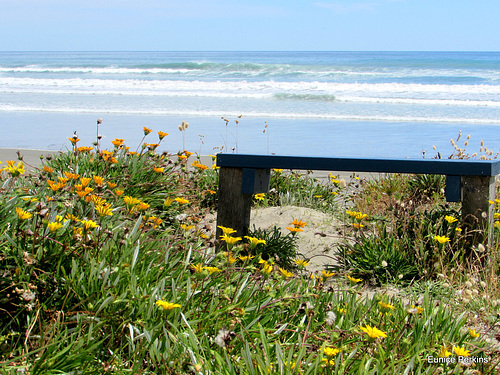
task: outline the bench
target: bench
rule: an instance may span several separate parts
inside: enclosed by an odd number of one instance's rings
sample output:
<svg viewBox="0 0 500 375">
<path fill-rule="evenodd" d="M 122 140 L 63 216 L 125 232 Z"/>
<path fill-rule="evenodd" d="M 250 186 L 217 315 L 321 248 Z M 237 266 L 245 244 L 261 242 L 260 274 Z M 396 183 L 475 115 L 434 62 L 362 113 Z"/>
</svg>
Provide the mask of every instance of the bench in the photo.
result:
<svg viewBox="0 0 500 375">
<path fill-rule="evenodd" d="M 217 157 L 217 166 L 220 167 L 219 178 L 217 225 L 235 229 L 238 236 L 246 235 L 250 226 L 250 214 L 253 194 L 270 192 L 270 169 L 311 170 L 357 172 L 416 174 L 437 174 L 446 176 L 446 200 L 452 202 L 462 202 L 462 217 L 466 228 L 472 233 L 474 228 L 489 228 L 488 244 L 492 244 L 494 208 L 489 202 L 495 199 L 495 177 L 500 174 L 500 160 L 413 159 L 357 158 L 341 158 L 264 155 L 230 154 L 219 153 Z M 218 227 L 216 233 L 217 239 L 222 233 Z"/>
</svg>

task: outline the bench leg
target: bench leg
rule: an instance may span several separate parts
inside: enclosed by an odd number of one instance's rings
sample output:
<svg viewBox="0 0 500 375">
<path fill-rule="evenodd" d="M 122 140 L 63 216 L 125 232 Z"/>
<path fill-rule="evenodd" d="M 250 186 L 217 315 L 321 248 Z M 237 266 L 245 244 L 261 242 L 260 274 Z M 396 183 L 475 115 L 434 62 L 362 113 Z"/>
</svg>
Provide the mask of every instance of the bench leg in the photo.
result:
<svg viewBox="0 0 500 375">
<path fill-rule="evenodd" d="M 462 217 L 464 221 L 467 236 L 469 236 L 471 245 L 478 245 L 482 240 L 482 232 L 476 229 L 483 229 L 488 231 L 488 244 L 491 249 L 493 240 L 494 226 L 494 206 L 488 202 L 495 200 L 495 176 L 462 176 Z"/>
<path fill-rule="evenodd" d="M 233 228 L 238 232 L 232 236 L 243 236 L 248 234 L 248 230 L 250 226 L 250 218 L 252 199 L 252 194 L 242 194 L 242 180 L 243 172 L 242 168 L 237 168 L 221 167 L 219 171 L 219 188 L 218 197 L 217 220 L 217 226 L 221 226 Z M 222 234 L 222 230 L 216 227 L 216 238 L 219 239 Z"/>
</svg>

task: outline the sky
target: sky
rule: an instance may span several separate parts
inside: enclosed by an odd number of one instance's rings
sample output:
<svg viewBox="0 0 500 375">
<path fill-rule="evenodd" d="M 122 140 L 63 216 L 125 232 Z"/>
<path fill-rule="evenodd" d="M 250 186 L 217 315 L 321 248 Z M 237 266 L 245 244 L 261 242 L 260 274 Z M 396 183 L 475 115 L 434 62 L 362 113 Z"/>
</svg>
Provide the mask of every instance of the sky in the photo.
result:
<svg viewBox="0 0 500 375">
<path fill-rule="evenodd" d="M 121 50 L 148 51 L 203 51 L 208 50 L 225 51 L 414 51 L 500 51 L 499 0 L 319 0 L 315 1 L 297 0 L 121 0 L 0 0 L 0 51 L 112 51 Z"/>
</svg>

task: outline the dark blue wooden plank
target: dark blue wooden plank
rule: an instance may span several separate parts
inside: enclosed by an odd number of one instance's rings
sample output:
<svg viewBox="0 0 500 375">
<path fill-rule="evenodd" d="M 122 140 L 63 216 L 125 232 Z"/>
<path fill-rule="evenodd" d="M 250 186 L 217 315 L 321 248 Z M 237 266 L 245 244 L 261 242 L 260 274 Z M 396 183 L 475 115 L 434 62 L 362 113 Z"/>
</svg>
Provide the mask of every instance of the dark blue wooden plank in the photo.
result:
<svg viewBox="0 0 500 375">
<path fill-rule="evenodd" d="M 461 176 L 457 176 L 447 175 L 446 178 L 446 184 L 445 189 L 446 201 L 449 202 L 460 202 L 462 198 L 461 180 Z"/>
<path fill-rule="evenodd" d="M 226 154 L 217 154 L 217 167 L 256 168 L 269 169 L 273 168 L 286 169 L 364 172 L 393 173 L 428 174 L 436 174 L 462 176 L 494 176 L 500 174 L 500 160 L 465 160 L 443 159 L 395 159 L 373 158 L 341 158 L 284 156 L 270 155 Z"/>
</svg>

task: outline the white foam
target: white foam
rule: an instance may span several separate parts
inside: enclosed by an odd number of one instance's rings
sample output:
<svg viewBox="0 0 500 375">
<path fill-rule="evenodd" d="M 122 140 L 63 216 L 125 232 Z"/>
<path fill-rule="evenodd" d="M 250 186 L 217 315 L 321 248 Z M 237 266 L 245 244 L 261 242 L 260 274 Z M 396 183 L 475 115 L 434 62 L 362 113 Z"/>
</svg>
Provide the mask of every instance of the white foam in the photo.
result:
<svg viewBox="0 0 500 375">
<path fill-rule="evenodd" d="M 316 95 L 332 95 L 347 101 L 358 101 L 365 97 L 368 102 L 379 98 L 396 102 L 408 99 L 417 100 L 427 100 L 430 105 L 434 99 L 436 104 L 447 104 L 436 100 L 449 100 L 454 106 L 456 101 L 481 101 L 481 105 L 495 105 L 494 102 L 500 102 L 500 85 L 459 85 L 423 84 L 379 83 L 375 84 L 355 83 L 309 82 L 305 81 L 295 82 L 281 82 L 269 80 L 256 82 L 243 80 L 231 81 L 172 80 L 102 79 L 89 79 L 75 78 L 65 79 L 0 77 L 0 92 L 35 93 L 87 94 L 161 96 L 229 97 L 235 97 L 264 98 L 279 94 Z"/>
<path fill-rule="evenodd" d="M 450 123 L 485 124 L 500 125 L 500 119 L 454 117 L 432 116 L 428 117 L 420 116 L 367 115 L 339 114 L 333 114 L 329 113 L 323 114 L 314 113 L 274 112 L 249 111 L 244 113 L 245 117 L 272 118 L 295 119 L 313 119 L 336 120 L 380 121 L 387 122 L 417 122 Z M 83 113 L 110 114 L 138 115 L 179 116 L 219 117 L 226 116 L 236 117 L 242 114 L 241 112 L 229 111 L 223 111 L 176 109 L 148 110 L 132 110 L 128 108 L 115 109 L 103 108 L 54 107 L 46 106 L 24 106 L 18 105 L 0 104 L 0 111 L 11 112 L 38 112 L 61 113 Z"/>
</svg>

